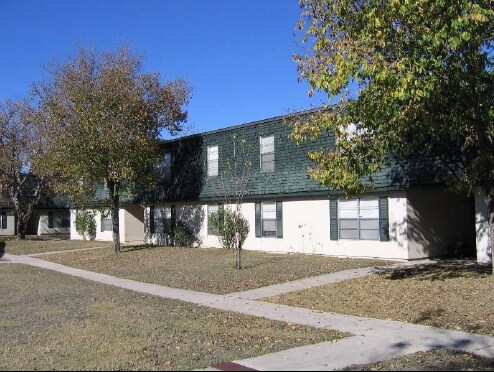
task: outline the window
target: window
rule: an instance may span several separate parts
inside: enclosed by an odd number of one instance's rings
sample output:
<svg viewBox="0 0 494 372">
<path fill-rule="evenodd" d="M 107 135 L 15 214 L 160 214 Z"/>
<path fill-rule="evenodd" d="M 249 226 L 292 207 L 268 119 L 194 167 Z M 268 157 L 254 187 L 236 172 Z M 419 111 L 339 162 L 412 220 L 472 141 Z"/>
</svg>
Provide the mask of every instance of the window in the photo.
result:
<svg viewBox="0 0 494 372">
<path fill-rule="evenodd" d="M 208 146 L 207 151 L 207 172 L 208 176 L 217 176 L 218 174 L 219 154 L 218 150 L 218 146 Z"/>
<path fill-rule="evenodd" d="M 2 211 L 1 214 L 1 229 L 6 230 L 8 226 L 7 221 L 7 213 L 6 211 Z"/>
<path fill-rule="evenodd" d="M 219 205 L 208 205 L 207 208 L 208 223 L 207 227 L 207 231 L 208 235 L 219 235 L 219 230 L 217 226 L 215 228 L 211 222 L 211 216 L 214 212 L 215 213 L 223 212 L 224 208 L 225 207 L 221 204 L 217 204 Z M 223 218 L 222 215 L 221 218 Z M 221 222 L 224 220 L 220 221 Z"/>
<path fill-rule="evenodd" d="M 161 207 L 154 207 L 153 210 L 154 212 L 151 217 L 153 220 L 152 226 L 154 226 L 154 229 L 152 229 L 152 233 L 163 233 L 170 234 L 172 229 L 172 206 L 163 206 Z"/>
<path fill-rule="evenodd" d="M 63 215 L 62 213 L 61 227 L 64 228 L 70 228 L 70 213 L 63 213 L 62 211 Z"/>
<path fill-rule="evenodd" d="M 260 167 L 261 171 L 266 172 L 273 172 L 275 167 L 274 146 L 274 136 L 270 136 L 268 137 L 260 137 Z"/>
<path fill-rule="evenodd" d="M 207 206 L 208 222 L 208 235 L 218 235 L 218 227 L 212 226 L 211 219 L 211 215 L 214 213 L 218 213 L 219 211 L 219 205 L 209 205 Z"/>
<path fill-rule="evenodd" d="M 107 231 L 112 231 L 112 220 L 110 215 L 107 216 L 103 214 L 101 216 L 101 230 L 102 232 Z"/>
<path fill-rule="evenodd" d="M 159 171 L 162 176 L 166 179 L 170 179 L 171 177 L 172 153 L 165 153 L 162 160 L 159 165 Z"/>
<path fill-rule="evenodd" d="M 262 203 L 262 236 L 267 237 L 276 237 L 276 203 L 272 203 Z"/>
<path fill-rule="evenodd" d="M 283 217 L 282 202 L 266 202 L 260 203 L 255 203 L 255 237 L 270 237 L 283 238 Z"/>
<path fill-rule="evenodd" d="M 49 212 L 48 213 L 48 228 L 69 228 L 70 226 L 70 215 L 67 213 L 61 212 L 55 213 L 51 211 Z"/>
<path fill-rule="evenodd" d="M 338 207 L 338 218 L 339 238 L 342 239 L 369 240 L 379 240 L 379 199 L 375 198 L 371 199 L 361 199 L 339 200 Z"/>
</svg>

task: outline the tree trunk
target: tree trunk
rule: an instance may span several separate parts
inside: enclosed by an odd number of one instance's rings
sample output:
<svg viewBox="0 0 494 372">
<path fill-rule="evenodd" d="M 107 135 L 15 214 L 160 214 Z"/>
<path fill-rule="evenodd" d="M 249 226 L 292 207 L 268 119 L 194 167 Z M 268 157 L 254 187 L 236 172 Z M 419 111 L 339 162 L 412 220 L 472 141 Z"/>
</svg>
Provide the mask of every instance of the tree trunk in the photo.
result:
<svg viewBox="0 0 494 372">
<path fill-rule="evenodd" d="M 238 247 L 236 247 L 236 263 L 237 269 L 241 269 L 242 268 L 241 263 L 241 249 Z"/>
<path fill-rule="evenodd" d="M 27 226 L 27 222 L 24 216 L 18 216 L 17 221 L 17 233 L 18 239 L 22 240 L 26 240 Z"/>
<path fill-rule="evenodd" d="M 492 269 L 492 275 L 494 275 L 494 189 L 491 188 L 489 194 L 488 192 L 486 200 L 487 208 L 487 213 L 489 229 L 488 250 L 490 252 Z"/>
<path fill-rule="evenodd" d="M 110 203 L 110 209 L 112 221 L 112 233 L 114 248 L 115 253 L 119 253 L 121 250 L 120 242 L 119 225 L 119 194 L 118 183 L 112 182 L 107 182 L 108 187 L 109 191 Z"/>
</svg>

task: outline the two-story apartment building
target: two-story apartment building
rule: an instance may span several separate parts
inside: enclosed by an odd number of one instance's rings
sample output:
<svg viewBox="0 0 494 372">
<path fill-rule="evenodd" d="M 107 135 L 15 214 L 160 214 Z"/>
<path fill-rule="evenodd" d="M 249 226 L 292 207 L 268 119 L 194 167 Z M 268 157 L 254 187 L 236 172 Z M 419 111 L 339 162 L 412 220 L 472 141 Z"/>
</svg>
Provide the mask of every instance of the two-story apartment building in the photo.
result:
<svg viewBox="0 0 494 372">
<path fill-rule="evenodd" d="M 458 246 L 465 254 L 475 254 L 476 233 L 474 198 L 448 191 L 443 182 L 444 169 L 436 162 L 417 159 L 395 159 L 374 176 L 374 187 L 363 194 L 351 198 L 309 179 L 306 168 L 314 164 L 307 158 L 310 151 L 334 145 L 334 137 L 328 132 L 316 141 L 299 145 L 289 138 L 290 128 L 284 124 L 284 116 L 269 119 L 162 142 L 163 156 L 161 164 L 163 179 L 154 192 L 137 202 L 131 199 L 123 203 L 120 217 L 122 241 L 144 241 L 151 244 L 169 244 L 174 226 L 180 221 L 193 231 L 201 247 L 220 247 L 217 232 L 209 225 L 208 216 L 229 204 L 235 203 L 239 183 L 232 182 L 232 175 L 240 181 L 241 199 L 238 208 L 249 222 L 250 232 L 243 249 L 275 252 L 319 254 L 358 257 L 375 257 L 406 260 L 447 255 Z M 97 239 L 111 240 L 111 223 L 98 217 Z M 477 225 L 478 231 L 483 222 L 480 202 L 478 202 Z M 478 253 L 481 262 L 489 258 L 483 247 Z M 72 225 L 71 237 L 80 239 Z M 477 247 L 484 238 L 477 235 Z"/>
</svg>

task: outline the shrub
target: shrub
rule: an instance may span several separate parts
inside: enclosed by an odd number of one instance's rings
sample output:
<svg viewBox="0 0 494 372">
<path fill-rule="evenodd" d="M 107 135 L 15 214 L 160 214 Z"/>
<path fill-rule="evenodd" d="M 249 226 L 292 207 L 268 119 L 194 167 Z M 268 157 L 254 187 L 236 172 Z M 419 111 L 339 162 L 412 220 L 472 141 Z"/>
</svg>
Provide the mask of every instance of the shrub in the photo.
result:
<svg viewBox="0 0 494 372">
<path fill-rule="evenodd" d="M 75 223 L 76 231 L 82 236 L 84 240 L 91 239 L 89 240 L 94 240 L 96 236 L 96 225 L 95 216 L 94 212 L 86 210 L 78 211 L 78 212 L 75 218 Z"/>
<path fill-rule="evenodd" d="M 181 221 L 178 221 L 174 230 L 174 240 L 175 246 L 191 247 L 197 242 L 197 238 L 191 228 L 185 223 Z"/>
</svg>

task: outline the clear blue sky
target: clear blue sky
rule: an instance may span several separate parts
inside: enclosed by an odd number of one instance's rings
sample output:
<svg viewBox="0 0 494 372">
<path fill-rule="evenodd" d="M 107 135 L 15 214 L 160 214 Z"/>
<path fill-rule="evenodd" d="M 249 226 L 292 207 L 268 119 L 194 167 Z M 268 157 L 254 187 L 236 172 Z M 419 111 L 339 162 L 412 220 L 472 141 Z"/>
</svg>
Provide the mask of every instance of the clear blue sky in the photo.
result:
<svg viewBox="0 0 494 372">
<path fill-rule="evenodd" d="M 123 43 L 130 45 L 133 50 L 144 55 L 144 70 L 159 71 L 164 79 L 185 78 L 192 86 L 193 94 L 189 107 L 189 122 L 195 132 L 211 130 L 285 114 L 290 111 L 306 109 L 321 105 L 324 96 L 308 97 L 308 83 L 297 81 L 296 65 L 291 56 L 299 48 L 295 42 L 295 28 L 300 12 L 297 0 L 150 0 L 143 1 L 75 0 L 0 0 L 0 70 L 1 74 L 0 99 L 22 97 L 27 95 L 33 82 L 47 77 L 43 67 L 51 60 L 61 60 L 75 53 L 78 44 L 98 50 L 113 49 Z"/>
</svg>

